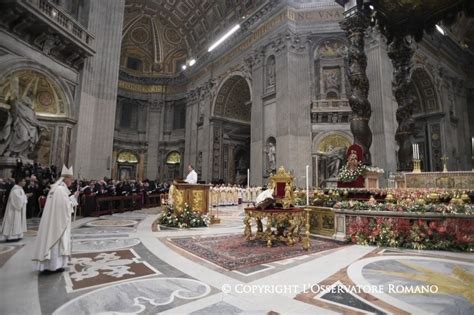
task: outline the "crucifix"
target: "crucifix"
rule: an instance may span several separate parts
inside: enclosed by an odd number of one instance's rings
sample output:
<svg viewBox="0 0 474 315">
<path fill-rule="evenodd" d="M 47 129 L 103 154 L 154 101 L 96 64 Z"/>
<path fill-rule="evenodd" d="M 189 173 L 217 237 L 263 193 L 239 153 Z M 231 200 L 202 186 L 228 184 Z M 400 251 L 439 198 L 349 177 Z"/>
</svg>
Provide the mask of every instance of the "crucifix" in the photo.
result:
<svg viewBox="0 0 474 315">
<path fill-rule="evenodd" d="M 448 158 L 447 156 L 443 156 L 441 159 L 443 162 L 443 172 L 448 172 L 447 166 L 447 162 Z"/>
</svg>

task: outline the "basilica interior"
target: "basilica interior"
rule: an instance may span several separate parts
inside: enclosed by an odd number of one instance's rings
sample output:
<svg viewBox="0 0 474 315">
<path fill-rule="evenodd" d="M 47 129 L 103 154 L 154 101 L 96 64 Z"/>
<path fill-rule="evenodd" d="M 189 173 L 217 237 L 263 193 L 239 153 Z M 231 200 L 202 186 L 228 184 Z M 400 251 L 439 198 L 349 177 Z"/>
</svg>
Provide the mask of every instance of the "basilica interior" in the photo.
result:
<svg viewBox="0 0 474 315">
<path fill-rule="evenodd" d="M 474 307 L 474 56 L 474 1 L 463 0 L 1 0 L 0 9 L 0 314 L 474 314 Z M 53 260 L 58 255 L 66 260 L 62 268 L 36 270 L 33 263 Z M 39 260 L 33 252 L 44 247 L 46 255 Z M 66 194 L 60 204 L 58 189 Z"/>
</svg>

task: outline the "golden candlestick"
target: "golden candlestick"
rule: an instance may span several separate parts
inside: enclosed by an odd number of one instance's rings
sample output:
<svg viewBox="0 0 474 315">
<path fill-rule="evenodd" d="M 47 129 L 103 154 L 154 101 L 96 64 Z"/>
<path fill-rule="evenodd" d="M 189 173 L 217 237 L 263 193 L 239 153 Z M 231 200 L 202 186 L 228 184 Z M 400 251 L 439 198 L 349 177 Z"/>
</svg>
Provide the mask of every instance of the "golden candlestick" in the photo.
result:
<svg viewBox="0 0 474 315">
<path fill-rule="evenodd" d="M 447 163 L 448 157 L 444 156 L 440 159 L 443 161 L 443 172 L 448 172 L 447 165 Z"/>
<path fill-rule="evenodd" d="M 421 173 L 421 160 L 417 159 L 414 159 L 413 162 L 413 171 L 411 172 L 416 173 Z"/>
</svg>

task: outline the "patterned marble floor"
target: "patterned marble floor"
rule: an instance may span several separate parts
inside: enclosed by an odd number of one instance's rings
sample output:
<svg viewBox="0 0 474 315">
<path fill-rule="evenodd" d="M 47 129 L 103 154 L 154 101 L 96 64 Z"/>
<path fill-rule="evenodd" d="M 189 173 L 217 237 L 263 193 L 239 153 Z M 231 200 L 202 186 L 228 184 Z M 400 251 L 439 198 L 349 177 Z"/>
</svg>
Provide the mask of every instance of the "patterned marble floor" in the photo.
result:
<svg viewBox="0 0 474 315">
<path fill-rule="evenodd" d="M 186 230 L 161 229 L 153 233 L 152 224 L 158 217 L 158 209 L 125 213 L 97 218 L 79 218 L 73 225 L 73 255 L 69 269 L 61 274 L 43 275 L 33 271 L 31 258 L 36 233 L 30 233 L 19 243 L 0 243 L 0 314 L 244 314 L 474 314 L 474 254 L 386 249 L 353 245 L 333 248 L 328 250 L 233 270 L 226 269 L 173 245 L 169 240 L 178 237 L 197 238 L 243 233 L 243 207 L 226 207 L 212 210 L 219 213 L 222 223 L 206 228 Z"/>
</svg>

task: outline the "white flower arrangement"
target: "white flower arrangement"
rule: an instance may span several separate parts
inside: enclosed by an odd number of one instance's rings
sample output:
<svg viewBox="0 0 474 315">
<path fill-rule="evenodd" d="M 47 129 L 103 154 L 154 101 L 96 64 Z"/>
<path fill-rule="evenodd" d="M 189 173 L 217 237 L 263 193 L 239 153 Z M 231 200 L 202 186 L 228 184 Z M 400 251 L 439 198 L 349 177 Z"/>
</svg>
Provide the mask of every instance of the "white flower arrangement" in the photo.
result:
<svg viewBox="0 0 474 315">
<path fill-rule="evenodd" d="M 371 166 L 367 166 L 366 168 L 367 172 L 371 172 L 380 174 L 384 174 L 384 169 L 377 167 Z"/>
<path fill-rule="evenodd" d="M 363 176 L 367 171 L 367 166 L 361 163 L 363 162 L 359 161 L 357 168 L 353 169 L 348 168 L 345 164 L 341 169 L 338 174 L 338 181 L 343 182 L 351 182 L 355 180 L 360 176 Z"/>
</svg>

